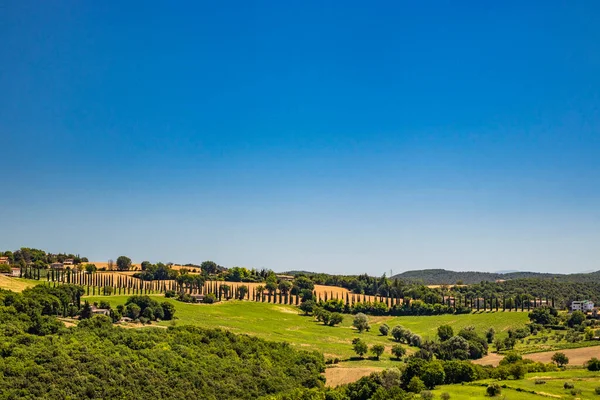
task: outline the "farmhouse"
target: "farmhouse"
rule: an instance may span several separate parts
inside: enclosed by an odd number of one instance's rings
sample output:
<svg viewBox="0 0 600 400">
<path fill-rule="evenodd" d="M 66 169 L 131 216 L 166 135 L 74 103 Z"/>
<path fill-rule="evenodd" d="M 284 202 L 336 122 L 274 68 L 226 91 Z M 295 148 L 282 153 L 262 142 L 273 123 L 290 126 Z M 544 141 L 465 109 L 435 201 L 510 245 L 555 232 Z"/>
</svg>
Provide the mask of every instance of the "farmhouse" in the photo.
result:
<svg viewBox="0 0 600 400">
<path fill-rule="evenodd" d="M 62 264 L 63 264 L 64 268 L 65 267 L 69 266 L 70 267 L 74 265 L 74 263 L 73 259 L 65 259 Z"/>
<path fill-rule="evenodd" d="M 278 280 L 287 281 L 292 281 L 294 280 L 294 276 L 288 275 L 276 275 L 276 277 Z"/>
<path fill-rule="evenodd" d="M 51 269 L 56 270 L 60 270 L 64 269 L 64 267 L 63 263 L 55 262 L 57 263 L 52 263 L 50 266 Z"/>
<path fill-rule="evenodd" d="M 571 304 L 571 311 L 581 311 L 585 313 L 593 310 L 594 308 L 594 303 L 591 301 L 587 300 L 583 300 L 581 301 L 573 301 Z"/>
<path fill-rule="evenodd" d="M 0 257 L 0 264 L 10 264 L 9 259 L 10 258 L 6 257 L 2 256 L 4 257 Z"/>
<path fill-rule="evenodd" d="M 103 315 L 110 316 L 110 311 L 111 310 L 98 308 L 94 306 L 92 306 L 92 314 L 99 315 Z"/>
<path fill-rule="evenodd" d="M 12 269 L 11 267 L 11 276 L 14 277 L 20 277 L 21 273 L 21 270 L 22 269 L 13 267 Z"/>
</svg>

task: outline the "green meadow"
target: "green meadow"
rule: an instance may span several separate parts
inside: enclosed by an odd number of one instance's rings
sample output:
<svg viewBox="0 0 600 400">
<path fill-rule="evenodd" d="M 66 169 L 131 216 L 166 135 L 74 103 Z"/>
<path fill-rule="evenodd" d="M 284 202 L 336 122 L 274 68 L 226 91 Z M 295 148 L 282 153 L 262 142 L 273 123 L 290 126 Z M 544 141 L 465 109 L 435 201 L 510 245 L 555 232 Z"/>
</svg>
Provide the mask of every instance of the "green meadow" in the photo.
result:
<svg viewBox="0 0 600 400">
<path fill-rule="evenodd" d="M 384 337 L 379 334 L 378 326 L 386 322 L 390 327 L 401 325 L 426 338 L 435 338 L 438 325 L 449 324 L 456 332 L 463 327 L 473 325 L 481 334 L 491 326 L 502 335 L 510 328 L 521 326 L 527 322 L 527 314 L 506 312 L 457 315 L 390 317 L 370 317 L 371 331 L 360 334 L 352 327 L 352 315 L 344 315 L 343 324 L 335 327 L 325 326 L 315 321 L 312 317 L 302 315 L 297 308 L 293 306 L 243 301 L 228 301 L 209 305 L 205 304 L 188 304 L 169 299 L 164 299 L 176 305 L 176 321 L 158 323 L 163 326 L 174 324 L 189 324 L 205 327 L 226 329 L 236 333 L 243 333 L 274 341 L 285 341 L 296 347 L 308 350 L 316 350 L 325 354 L 326 358 L 339 358 L 345 361 L 355 356 L 351 344 L 352 339 L 360 335 L 369 345 L 382 344 L 386 346 L 386 352 L 380 361 L 372 360 L 356 360 L 344 362 L 344 366 L 375 366 L 386 367 L 393 366 L 396 362 L 391 359 L 390 348 L 394 343 L 390 337 Z M 125 303 L 129 296 L 98 296 L 84 298 L 91 302 L 108 301 L 112 307 Z"/>
<path fill-rule="evenodd" d="M 489 397 L 485 396 L 485 390 L 488 383 L 495 382 L 505 387 L 498 399 L 522 400 L 559 398 L 570 399 L 599 399 L 600 395 L 596 394 L 595 389 L 600 386 L 600 372 L 592 372 L 580 369 L 572 369 L 564 371 L 526 374 L 525 379 L 519 380 L 496 381 L 492 380 L 479 381 L 463 385 L 443 385 L 433 391 L 437 399 L 441 393 L 446 392 L 450 394 L 450 398 L 454 400 L 471 399 L 484 399 Z M 564 389 L 564 382 L 568 382 L 574 385 L 574 389 Z"/>
</svg>

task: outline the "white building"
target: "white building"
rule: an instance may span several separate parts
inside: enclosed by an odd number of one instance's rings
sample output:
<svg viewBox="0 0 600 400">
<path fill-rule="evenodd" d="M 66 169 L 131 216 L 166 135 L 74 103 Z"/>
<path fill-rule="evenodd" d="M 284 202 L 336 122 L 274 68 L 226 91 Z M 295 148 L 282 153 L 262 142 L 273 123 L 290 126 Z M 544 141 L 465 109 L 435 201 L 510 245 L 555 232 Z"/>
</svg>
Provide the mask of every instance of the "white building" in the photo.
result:
<svg viewBox="0 0 600 400">
<path fill-rule="evenodd" d="M 584 300 L 582 301 L 573 301 L 571 304 L 571 311 L 581 311 L 585 313 L 586 312 L 592 311 L 594 307 L 594 303 L 588 300 Z"/>
</svg>

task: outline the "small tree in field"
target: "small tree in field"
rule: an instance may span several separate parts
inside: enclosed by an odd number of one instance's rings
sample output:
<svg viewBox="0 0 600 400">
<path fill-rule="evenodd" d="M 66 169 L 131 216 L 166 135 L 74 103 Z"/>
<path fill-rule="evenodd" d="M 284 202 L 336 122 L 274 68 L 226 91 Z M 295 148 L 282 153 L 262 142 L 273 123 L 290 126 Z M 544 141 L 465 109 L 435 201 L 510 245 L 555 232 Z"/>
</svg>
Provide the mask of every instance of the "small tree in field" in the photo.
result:
<svg viewBox="0 0 600 400">
<path fill-rule="evenodd" d="M 366 330 L 367 331 L 371 330 L 370 329 L 370 325 L 368 321 L 368 317 L 365 314 L 361 313 L 357 313 L 355 317 L 353 322 L 353 326 L 361 333 Z"/>
<path fill-rule="evenodd" d="M 382 336 L 388 336 L 389 332 L 389 328 L 390 329 L 388 325 L 384 323 L 379 326 L 379 332 L 380 332 Z"/>
<path fill-rule="evenodd" d="M 343 322 L 343 315 L 340 313 L 335 312 L 331 314 L 328 325 L 329 324 L 330 326 L 334 326 L 339 324 Z"/>
<path fill-rule="evenodd" d="M 568 364 L 569 363 L 569 359 L 565 354 L 561 352 L 558 352 L 553 355 L 551 359 L 558 367 L 562 367 Z"/>
<path fill-rule="evenodd" d="M 439 338 L 442 342 L 447 340 L 451 338 L 454 335 L 452 327 L 448 325 L 442 325 L 438 327 L 437 332 Z"/>
<path fill-rule="evenodd" d="M 375 356 L 377 360 L 379 360 L 381 355 L 382 355 L 385 350 L 384 346 L 380 344 L 376 344 L 371 347 L 371 351 Z"/>
<path fill-rule="evenodd" d="M 402 345 L 398 344 L 397 344 L 393 346 L 391 350 L 392 354 L 399 360 L 406 354 L 406 350 L 405 349 Z"/>
<path fill-rule="evenodd" d="M 238 291 L 237 296 L 238 294 L 238 299 L 243 300 L 246 296 L 249 290 L 247 286 L 246 285 L 242 285 L 238 287 Z"/>
<path fill-rule="evenodd" d="M 488 385 L 486 389 L 486 394 L 491 397 L 497 396 L 501 394 L 501 389 L 500 385 L 496 383 L 491 383 L 493 384 Z"/>
<path fill-rule="evenodd" d="M 368 347 L 366 343 L 364 341 L 359 338 L 355 338 L 352 343 L 354 351 L 362 358 L 368 351 Z"/>
<path fill-rule="evenodd" d="M 308 315 L 314 311 L 317 306 L 313 300 L 308 300 L 300 304 L 299 308 L 306 314 L 304 315 Z"/>
<path fill-rule="evenodd" d="M 119 256 L 116 263 L 117 265 L 118 270 L 123 271 L 129 270 L 132 266 L 132 262 L 130 258 L 125 256 Z"/>
<path fill-rule="evenodd" d="M 488 344 L 492 344 L 494 340 L 495 336 L 495 331 L 493 327 L 490 327 L 488 331 L 486 333 L 486 339 Z"/>
</svg>

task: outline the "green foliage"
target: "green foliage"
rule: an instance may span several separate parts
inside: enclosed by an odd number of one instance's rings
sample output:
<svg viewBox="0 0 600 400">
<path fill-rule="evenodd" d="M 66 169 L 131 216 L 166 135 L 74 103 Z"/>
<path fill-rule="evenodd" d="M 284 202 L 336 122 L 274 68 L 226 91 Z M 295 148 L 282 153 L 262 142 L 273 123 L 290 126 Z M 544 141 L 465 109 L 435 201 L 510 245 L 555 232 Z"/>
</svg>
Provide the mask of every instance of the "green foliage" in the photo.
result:
<svg viewBox="0 0 600 400">
<path fill-rule="evenodd" d="M 370 325 L 368 319 L 368 318 L 365 314 L 361 313 L 358 313 L 354 318 L 353 322 L 353 326 L 357 329 L 360 334 L 364 331 L 369 331 L 370 329 Z"/>
<path fill-rule="evenodd" d="M 393 344 L 391 351 L 394 356 L 399 360 L 406 354 L 406 350 L 403 346 L 399 344 L 395 344 L 394 346 Z"/>
<path fill-rule="evenodd" d="M 448 325 L 442 325 L 438 327 L 437 332 L 438 336 L 441 341 L 445 341 L 449 339 L 454 336 L 454 333 L 452 327 Z"/>
<path fill-rule="evenodd" d="M 586 364 L 586 368 L 590 371 L 600 371 L 600 361 L 598 358 L 594 357 L 593 356 Z"/>
<path fill-rule="evenodd" d="M 85 271 L 89 274 L 93 273 L 97 271 L 97 268 L 95 264 L 86 263 L 84 267 Z"/>
<path fill-rule="evenodd" d="M 364 341 L 359 338 L 355 338 L 352 342 L 353 348 L 356 354 L 362 357 L 368 352 L 368 345 Z"/>
<path fill-rule="evenodd" d="M 407 391 L 415 393 L 419 393 L 426 389 L 426 387 L 422 380 L 417 376 L 413 376 L 415 377 L 412 377 L 407 386 Z"/>
<path fill-rule="evenodd" d="M 495 383 L 492 383 L 487 386 L 486 391 L 487 396 L 493 397 L 501 394 L 501 388 L 499 384 Z"/>
<path fill-rule="evenodd" d="M 380 357 L 384 352 L 385 350 L 385 348 L 384 346 L 380 344 L 376 344 L 371 347 L 371 354 L 372 352 L 378 361 Z"/>
<path fill-rule="evenodd" d="M 440 385 L 444 383 L 445 379 L 445 372 L 442 363 L 438 361 L 431 361 L 425 366 L 421 369 L 420 377 L 424 384 L 428 389 L 433 389 L 436 385 Z"/>
<path fill-rule="evenodd" d="M 129 270 L 132 266 L 132 262 L 130 258 L 126 256 L 119 256 L 116 262 L 118 270 L 123 271 Z"/>
<path fill-rule="evenodd" d="M 560 352 L 556 352 L 552 357 L 551 359 L 558 367 L 562 367 L 568 364 L 569 363 L 569 359 L 564 353 Z"/>
<path fill-rule="evenodd" d="M 486 339 L 488 344 L 489 344 L 493 343 L 495 336 L 495 331 L 493 327 L 490 327 L 486 332 Z"/>
<path fill-rule="evenodd" d="M 302 302 L 299 307 L 305 314 L 306 315 L 313 313 L 316 307 L 316 305 L 314 301 L 312 300 L 309 300 Z"/>
<path fill-rule="evenodd" d="M 547 325 L 552 325 L 557 323 L 558 319 L 558 313 L 556 309 L 549 307 L 538 307 L 529 313 L 529 317 L 531 321 L 538 324 Z"/>
<path fill-rule="evenodd" d="M 434 394 L 430 391 L 429 390 L 425 390 L 420 393 L 420 398 L 424 400 L 431 400 L 434 398 Z"/>
<path fill-rule="evenodd" d="M 151 321 L 160 320 L 168 320 L 172 319 L 175 313 L 175 308 L 171 303 L 165 302 L 161 303 L 148 296 L 130 296 L 125 305 L 125 315 L 135 320 L 141 316 Z"/>
<path fill-rule="evenodd" d="M 567 322 L 569 327 L 575 327 L 580 325 L 584 322 L 586 318 L 584 313 L 581 311 L 576 311 L 572 312 Z"/>
<path fill-rule="evenodd" d="M 27 332 L 31 322 L 27 311 L 17 311 L 21 302 L 33 305 L 38 301 L 30 296 L 0 292 L 0 331 L 11 330 L 11 335 L 0 335 L 0 348 L 2 352 L 0 391 L 3 398 L 55 399 L 84 398 L 187 399 L 191 398 L 220 399 L 253 399 L 303 388 L 316 390 L 322 387 L 323 382 L 320 374 L 325 370 L 323 356 L 314 352 L 298 351 L 285 344 L 270 343 L 256 338 L 223 331 L 190 327 L 139 330 L 114 327 L 109 317 L 97 316 L 81 321 L 77 327 L 67 330 L 63 327 L 60 334 L 48 333 L 44 336 L 36 336 Z M 45 317 L 63 326 L 53 316 Z"/>
<path fill-rule="evenodd" d="M 162 263 L 152 264 L 146 261 L 142 265 L 142 273 L 135 273 L 133 276 L 143 280 L 151 281 L 152 280 L 173 280 L 178 278 L 179 272 L 173 269 L 169 266 Z M 202 283 L 205 281 L 202 279 Z"/>
<path fill-rule="evenodd" d="M 384 323 L 379 326 L 379 332 L 380 332 L 382 336 L 388 336 L 390 328 L 389 327 L 387 324 Z"/>
<path fill-rule="evenodd" d="M 518 362 L 523 361 L 523 357 L 518 353 L 513 351 L 506 354 L 504 358 L 500 361 L 500 365 L 504 365 L 517 363 Z"/>
<path fill-rule="evenodd" d="M 205 295 L 204 296 L 202 302 L 206 304 L 212 304 L 216 302 L 217 302 L 217 298 L 215 294 L 213 293 L 209 293 Z"/>
</svg>

